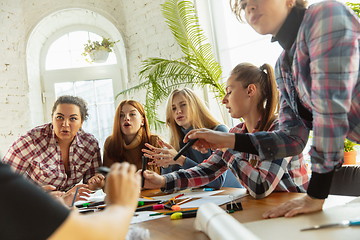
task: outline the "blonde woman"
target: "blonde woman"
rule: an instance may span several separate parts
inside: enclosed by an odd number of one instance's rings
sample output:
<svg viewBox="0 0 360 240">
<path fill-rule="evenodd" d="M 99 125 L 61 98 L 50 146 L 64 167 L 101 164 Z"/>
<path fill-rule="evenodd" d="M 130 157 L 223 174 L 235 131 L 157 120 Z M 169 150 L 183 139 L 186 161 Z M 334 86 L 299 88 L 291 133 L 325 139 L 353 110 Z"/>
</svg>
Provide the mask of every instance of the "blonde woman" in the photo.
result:
<svg viewBox="0 0 360 240">
<path fill-rule="evenodd" d="M 174 162 L 173 158 L 184 145 L 183 139 L 186 134 L 193 129 L 206 128 L 222 132 L 228 132 L 228 128 L 224 125 L 219 123 L 210 113 L 208 109 L 200 98 L 189 88 L 184 88 L 182 89 L 176 89 L 170 94 L 167 105 L 166 112 L 166 123 L 170 130 L 170 144 L 158 141 L 162 148 L 157 148 L 149 144 L 144 144 L 151 150 L 143 149 L 144 155 L 153 160 L 148 164 L 154 166 L 163 167 L 162 174 L 168 173 L 182 169 L 187 169 L 196 166 L 206 160 L 211 156 L 211 151 L 204 154 L 190 148 Z M 241 185 L 232 172 L 228 171 L 215 180 L 207 184 L 206 186 L 218 189 L 222 187 L 242 187 Z"/>
</svg>

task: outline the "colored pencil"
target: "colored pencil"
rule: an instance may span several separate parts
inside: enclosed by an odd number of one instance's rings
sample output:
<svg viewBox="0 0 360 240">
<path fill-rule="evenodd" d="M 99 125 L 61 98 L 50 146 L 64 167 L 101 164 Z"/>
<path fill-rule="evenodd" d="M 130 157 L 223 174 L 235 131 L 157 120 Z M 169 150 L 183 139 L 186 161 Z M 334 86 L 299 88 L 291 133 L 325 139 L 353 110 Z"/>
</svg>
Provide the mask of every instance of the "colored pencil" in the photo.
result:
<svg viewBox="0 0 360 240">
<path fill-rule="evenodd" d="M 70 207 L 73 207 L 78 193 L 79 187 L 76 188 L 76 189 L 72 203 Z"/>
</svg>

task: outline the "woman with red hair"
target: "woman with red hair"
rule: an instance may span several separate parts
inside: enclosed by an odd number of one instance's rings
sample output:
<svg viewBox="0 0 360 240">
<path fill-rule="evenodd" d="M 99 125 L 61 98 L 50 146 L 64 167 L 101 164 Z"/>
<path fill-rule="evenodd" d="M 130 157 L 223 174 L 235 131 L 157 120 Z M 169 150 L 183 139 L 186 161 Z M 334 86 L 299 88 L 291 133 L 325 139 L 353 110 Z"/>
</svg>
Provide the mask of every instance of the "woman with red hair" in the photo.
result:
<svg viewBox="0 0 360 240">
<path fill-rule="evenodd" d="M 114 121 L 113 132 L 106 140 L 104 146 L 103 162 L 104 166 L 110 167 L 114 162 L 128 162 L 135 165 L 138 169 L 142 169 L 142 160 L 141 162 L 142 153 L 141 149 L 145 148 L 145 142 L 157 147 L 160 147 L 158 143 L 159 136 L 151 134 L 145 112 L 143 106 L 138 102 L 134 100 L 124 100 L 119 105 L 116 110 Z M 147 169 L 154 171 L 160 174 L 160 167 L 157 167 L 148 165 Z"/>
</svg>

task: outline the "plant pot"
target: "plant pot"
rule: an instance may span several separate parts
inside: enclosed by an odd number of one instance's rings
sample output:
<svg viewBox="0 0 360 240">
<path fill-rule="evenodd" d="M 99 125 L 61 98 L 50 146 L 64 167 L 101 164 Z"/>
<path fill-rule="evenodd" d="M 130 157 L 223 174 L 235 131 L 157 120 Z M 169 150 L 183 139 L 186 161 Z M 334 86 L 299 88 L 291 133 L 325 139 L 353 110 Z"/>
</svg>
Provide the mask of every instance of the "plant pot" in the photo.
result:
<svg viewBox="0 0 360 240">
<path fill-rule="evenodd" d="M 109 55 L 109 52 L 105 50 L 94 50 L 89 53 L 89 55 L 90 57 L 94 63 L 101 63 L 106 62 Z"/>
<path fill-rule="evenodd" d="M 349 152 L 344 152 L 344 161 L 343 165 L 352 165 L 356 164 L 356 160 L 357 152 L 358 151 L 354 150 Z"/>
</svg>

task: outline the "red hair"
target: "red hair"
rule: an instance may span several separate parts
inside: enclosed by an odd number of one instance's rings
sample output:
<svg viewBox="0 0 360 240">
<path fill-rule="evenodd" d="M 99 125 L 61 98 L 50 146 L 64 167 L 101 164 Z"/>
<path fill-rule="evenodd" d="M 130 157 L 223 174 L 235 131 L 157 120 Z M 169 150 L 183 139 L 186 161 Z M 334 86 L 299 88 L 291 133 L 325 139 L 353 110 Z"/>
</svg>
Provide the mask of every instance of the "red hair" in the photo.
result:
<svg viewBox="0 0 360 240">
<path fill-rule="evenodd" d="M 128 104 L 136 108 L 144 120 L 144 126 L 140 127 L 139 131 L 143 131 L 142 136 L 141 144 L 144 148 L 145 146 L 144 144 L 149 142 L 151 133 L 149 128 L 148 121 L 146 117 L 145 111 L 142 105 L 138 102 L 134 100 L 123 100 L 118 106 L 116 110 L 114 119 L 113 132 L 111 136 L 110 135 L 109 146 L 107 152 L 109 157 L 113 159 L 119 159 L 121 158 L 123 154 L 124 146 L 123 134 L 121 131 L 120 116 L 122 108 L 125 104 Z"/>
</svg>

